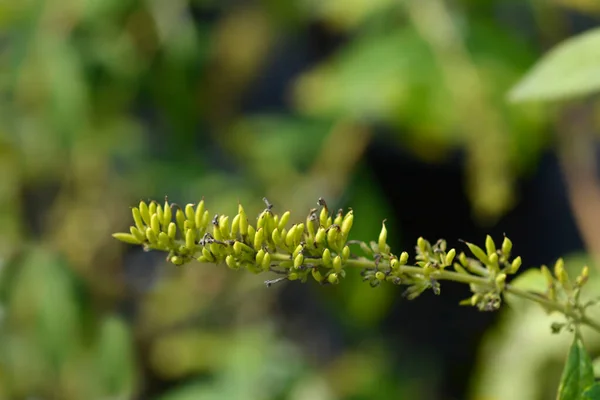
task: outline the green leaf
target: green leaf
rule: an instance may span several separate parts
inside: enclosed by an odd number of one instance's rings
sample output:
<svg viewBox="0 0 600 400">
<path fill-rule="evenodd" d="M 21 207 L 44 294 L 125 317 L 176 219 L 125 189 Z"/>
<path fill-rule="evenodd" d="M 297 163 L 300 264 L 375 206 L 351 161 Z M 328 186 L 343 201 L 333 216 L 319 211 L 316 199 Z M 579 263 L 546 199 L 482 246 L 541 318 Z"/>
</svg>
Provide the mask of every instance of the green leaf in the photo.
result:
<svg viewBox="0 0 600 400">
<path fill-rule="evenodd" d="M 559 44 L 540 59 L 519 83 L 511 89 L 508 96 L 510 101 L 514 102 L 531 101 L 551 101 L 568 99 L 589 94 L 600 91 L 600 27 L 568 39 Z"/>
<path fill-rule="evenodd" d="M 592 362 L 590 357 L 584 347 L 581 338 L 576 334 L 573 342 L 570 348 L 566 364 L 564 369 L 559 387 L 557 400 L 577 400 L 581 399 L 585 389 L 594 384 L 594 376 Z"/>
<path fill-rule="evenodd" d="M 600 400 L 600 383 L 594 383 L 594 384 L 587 388 L 586 389 L 583 393 L 582 399 L 585 400 Z"/>
</svg>

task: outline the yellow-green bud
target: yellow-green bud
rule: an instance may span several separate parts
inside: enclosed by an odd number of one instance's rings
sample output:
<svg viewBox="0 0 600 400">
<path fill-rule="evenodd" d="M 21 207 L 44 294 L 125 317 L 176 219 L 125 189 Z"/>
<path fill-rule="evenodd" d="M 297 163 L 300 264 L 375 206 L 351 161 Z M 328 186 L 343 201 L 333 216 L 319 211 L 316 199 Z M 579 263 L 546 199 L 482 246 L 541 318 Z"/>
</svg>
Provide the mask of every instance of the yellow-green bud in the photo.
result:
<svg viewBox="0 0 600 400">
<path fill-rule="evenodd" d="M 197 227 L 205 232 L 207 230 L 210 220 L 210 214 L 208 210 L 205 210 L 205 211 L 202 217 L 201 224 L 201 225 Z"/>
<path fill-rule="evenodd" d="M 283 238 L 282 240 L 281 234 L 278 228 L 275 228 L 272 233 L 272 240 L 276 247 L 277 246 L 281 246 L 282 242 L 283 244 Z"/>
<path fill-rule="evenodd" d="M 211 251 L 205 247 L 203 248 L 202 249 L 202 254 L 206 259 L 209 262 L 215 262 L 215 258 Z"/>
<path fill-rule="evenodd" d="M 542 274 L 545 278 L 548 286 L 553 286 L 554 282 L 554 278 L 552 275 L 552 274 L 545 264 L 540 267 Z"/>
<path fill-rule="evenodd" d="M 257 230 L 258 230 L 265 227 L 265 224 L 268 216 L 268 212 L 267 211 L 263 211 L 259 216 L 257 220 Z"/>
<path fill-rule="evenodd" d="M 190 203 L 185 206 L 185 213 L 186 219 L 191 221 L 195 221 L 195 212 L 194 205 Z"/>
<path fill-rule="evenodd" d="M 488 257 L 489 256 L 493 255 L 492 254 L 496 253 L 496 249 L 495 244 L 491 236 L 487 234 L 485 244 Z"/>
<path fill-rule="evenodd" d="M 166 232 L 168 227 L 171 222 L 172 218 L 172 211 L 170 206 L 168 202 L 166 200 L 165 202 L 163 212 L 162 226 L 164 231 Z"/>
<path fill-rule="evenodd" d="M 261 265 L 264 257 L 265 255 L 265 251 L 262 249 L 261 249 L 257 251 L 255 258 L 255 262 L 257 265 Z"/>
<path fill-rule="evenodd" d="M 327 233 L 327 241 L 329 245 L 330 246 L 335 249 L 337 245 L 338 239 L 340 238 L 340 234 L 339 227 L 334 225 L 332 225 L 329 229 Z"/>
<path fill-rule="evenodd" d="M 292 248 L 293 247 L 295 243 L 294 244 L 296 234 L 296 230 L 298 229 L 297 225 L 293 225 L 287 233 L 285 240 L 285 244 L 290 248 Z"/>
<path fill-rule="evenodd" d="M 270 269 L 271 263 L 271 257 L 270 253 L 265 253 L 265 254 L 262 260 L 262 268 L 264 271 L 268 271 Z"/>
<path fill-rule="evenodd" d="M 398 269 L 400 265 L 398 259 L 396 258 L 392 258 L 390 261 L 390 266 L 393 270 L 397 270 Z"/>
<path fill-rule="evenodd" d="M 401 253 L 399 260 L 400 265 L 404 265 L 408 262 L 409 256 L 409 254 L 405 251 Z"/>
<path fill-rule="evenodd" d="M 326 207 L 323 207 L 321 210 L 319 219 L 321 227 L 328 228 L 330 224 L 326 223 L 328 222 L 328 211 Z"/>
<path fill-rule="evenodd" d="M 187 231 L 189 229 L 194 229 L 195 227 L 193 221 L 187 220 L 185 220 L 184 223 L 184 231 Z"/>
<path fill-rule="evenodd" d="M 246 216 L 243 212 L 243 210 L 242 211 L 239 215 L 240 215 L 239 222 L 239 231 L 242 236 L 248 235 L 249 228 L 249 224 Z"/>
<path fill-rule="evenodd" d="M 342 268 L 342 260 L 340 256 L 338 255 L 334 257 L 332 263 L 333 263 L 333 267 L 336 272 L 340 272 Z"/>
<path fill-rule="evenodd" d="M 332 221 L 332 217 L 330 217 L 332 216 L 328 217 L 326 223 L 326 227 L 330 227 L 333 223 Z"/>
<path fill-rule="evenodd" d="M 137 207 L 133 207 L 132 210 L 132 215 L 136 226 L 138 230 L 143 231 L 145 231 L 145 227 L 146 228 L 139 210 Z"/>
<path fill-rule="evenodd" d="M 320 226 L 316 233 L 315 238 L 315 242 L 319 245 L 324 245 L 325 243 L 326 237 L 327 235 L 325 229 L 321 227 Z"/>
<path fill-rule="evenodd" d="M 334 285 L 339 283 L 339 278 L 337 273 L 330 273 L 327 278 L 329 283 Z"/>
<path fill-rule="evenodd" d="M 253 243 L 256 235 L 256 231 L 254 227 L 252 225 L 248 225 L 247 230 L 247 238 L 249 243 Z"/>
<path fill-rule="evenodd" d="M 255 249 L 259 249 L 261 248 L 265 238 L 264 235 L 264 228 L 259 228 L 254 237 L 254 242 L 253 240 L 254 247 Z"/>
<path fill-rule="evenodd" d="M 311 271 L 313 277 L 316 281 L 320 283 L 323 282 L 323 277 L 319 270 L 315 268 L 314 267 Z"/>
<path fill-rule="evenodd" d="M 135 244 L 139 244 L 145 241 L 146 239 L 144 233 L 137 228 L 131 225 L 130 230 L 131 235 L 135 237 L 136 240 L 137 238 L 138 243 L 132 243 Z"/>
<path fill-rule="evenodd" d="M 233 255 L 228 255 L 225 260 L 228 267 L 232 269 L 236 270 L 239 268 L 235 259 Z"/>
<path fill-rule="evenodd" d="M 486 253 L 479 247 L 474 244 L 466 242 L 468 243 L 466 243 L 470 250 L 476 258 L 480 261 L 485 265 L 489 265 L 489 259 Z"/>
<path fill-rule="evenodd" d="M 151 222 L 150 226 L 153 232 L 157 235 L 160 233 L 160 224 L 159 219 L 157 214 L 153 214 L 151 218 Z"/>
<path fill-rule="evenodd" d="M 298 273 L 294 272 L 290 272 L 292 273 L 289 273 L 287 278 L 289 279 L 287 280 L 293 281 L 299 279 L 299 277 Z"/>
<path fill-rule="evenodd" d="M 160 232 L 158 236 L 158 241 L 160 245 L 167 249 L 172 246 L 169 238 L 167 234 L 164 232 Z"/>
<path fill-rule="evenodd" d="M 137 237 L 132 234 L 126 233 L 115 233 L 111 235 L 116 239 L 122 242 L 130 244 L 137 245 L 141 244 L 144 240 L 139 240 Z M 137 228 L 132 227 L 132 228 L 137 229 Z"/>
<path fill-rule="evenodd" d="M 584 266 L 580 275 L 577 277 L 576 282 L 577 286 L 582 286 L 588 281 L 589 277 L 589 268 L 588 266 Z"/>
<path fill-rule="evenodd" d="M 332 256 L 330 251 L 329 248 L 325 248 L 325 249 L 322 256 L 323 264 L 328 267 L 330 267 L 332 264 Z"/>
<path fill-rule="evenodd" d="M 139 206 L 139 211 L 142 218 L 145 223 L 145 225 L 150 225 L 151 221 L 151 214 L 150 214 L 148 205 L 143 201 L 140 201 Z"/>
<path fill-rule="evenodd" d="M 379 279 L 377 280 L 381 281 L 385 280 L 386 276 L 382 271 L 378 271 L 375 275 L 376 279 Z"/>
<path fill-rule="evenodd" d="M 156 216 L 158 217 L 158 221 L 160 225 L 162 224 L 164 220 L 164 216 L 163 209 L 161 205 L 157 205 Z"/>
<path fill-rule="evenodd" d="M 217 224 L 213 224 L 213 236 L 215 240 L 221 241 L 223 240 L 223 236 L 219 226 L 218 223 Z"/>
<path fill-rule="evenodd" d="M 198 228 L 202 226 L 202 219 L 204 214 L 205 208 L 205 203 L 203 198 L 198 204 L 196 207 L 195 211 L 194 220 L 195 224 Z"/>
<path fill-rule="evenodd" d="M 304 236 L 304 229 L 305 227 L 303 223 L 299 223 L 295 232 L 295 239 L 294 237 L 295 243 L 297 243 L 301 242 Z"/>
<path fill-rule="evenodd" d="M 476 306 L 482 299 L 482 295 L 480 294 L 474 294 L 471 298 L 471 304 L 472 306 Z"/>
<path fill-rule="evenodd" d="M 509 257 L 512 250 L 512 246 L 513 246 L 512 242 L 508 237 L 504 237 L 501 250 L 503 254 L 507 257 Z"/>
<path fill-rule="evenodd" d="M 238 214 L 233 218 L 231 226 L 231 238 L 235 240 L 239 231 L 239 228 L 240 214 Z"/>
<path fill-rule="evenodd" d="M 344 237 L 347 238 L 351 230 L 353 223 L 354 215 L 353 217 L 353 212 L 351 209 L 346 215 L 343 220 L 341 226 L 341 232 Z"/>
<path fill-rule="evenodd" d="M 499 259 L 498 254 L 496 253 L 492 253 L 489 257 L 489 261 L 490 265 L 495 269 L 493 270 L 497 270 Z"/>
<path fill-rule="evenodd" d="M 294 268 L 297 269 L 301 267 L 304 261 L 304 257 L 302 253 L 299 253 L 295 256 L 294 261 Z"/>
<path fill-rule="evenodd" d="M 156 213 L 157 208 L 157 204 L 155 201 L 151 201 L 148 206 L 148 210 L 149 214 L 150 217 Z"/>
<path fill-rule="evenodd" d="M 300 253 L 304 250 L 304 246 L 301 244 L 295 248 L 295 249 L 292 254 L 292 258 L 294 258 Z"/>
<path fill-rule="evenodd" d="M 456 250 L 453 248 L 447 252 L 444 262 L 445 261 L 445 266 L 452 265 L 454 259 L 456 255 Z"/>
<path fill-rule="evenodd" d="M 419 237 L 417 241 L 417 245 L 421 252 L 426 253 L 428 249 L 427 248 L 427 242 L 423 237 Z"/>
<path fill-rule="evenodd" d="M 379 252 L 381 253 L 385 253 L 386 252 L 387 230 L 385 224 L 385 219 L 382 224 L 382 228 L 379 236 L 378 243 Z"/>
<path fill-rule="evenodd" d="M 468 265 L 468 261 L 465 253 L 463 252 L 461 252 L 459 256 L 459 261 L 460 263 L 463 267 L 467 267 Z"/>
<path fill-rule="evenodd" d="M 195 229 L 189 229 L 186 233 L 186 246 L 190 251 L 194 251 L 195 247 L 195 241 L 196 237 L 195 233 Z"/>
<path fill-rule="evenodd" d="M 458 263 L 454 263 L 453 266 L 456 271 L 457 272 L 462 274 L 469 275 L 469 273 Z"/>
<path fill-rule="evenodd" d="M 184 232 L 185 230 L 184 223 L 185 225 L 185 215 L 183 211 L 179 208 L 178 208 L 176 212 L 176 218 L 177 227 L 178 227 L 180 231 Z"/>
<path fill-rule="evenodd" d="M 340 212 L 337 213 L 336 217 L 333 222 L 335 224 L 341 226 L 341 225 L 343 221 L 343 214 L 340 209 Z"/>
<path fill-rule="evenodd" d="M 146 230 L 146 237 L 148 241 L 152 244 L 156 244 L 158 240 L 158 238 L 156 234 L 152 229 L 153 228 L 148 227 Z"/>
<path fill-rule="evenodd" d="M 171 222 L 168 227 L 167 229 L 167 233 L 170 239 L 174 240 L 175 239 L 177 230 L 176 225 L 174 222 Z"/>
<path fill-rule="evenodd" d="M 283 214 L 282 214 L 277 226 L 279 230 L 279 231 L 283 231 L 289 221 L 291 215 L 289 211 L 287 211 Z"/>
<path fill-rule="evenodd" d="M 350 254 L 350 250 L 349 246 L 344 246 L 342 250 L 342 254 L 341 255 L 343 261 L 347 261 L 349 258 Z"/>
<path fill-rule="evenodd" d="M 509 272 L 510 274 L 514 274 L 517 273 L 522 263 L 522 260 L 520 256 L 518 256 L 512 261 L 511 266 Z"/>
<path fill-rule="evenodd" d="M 181 257 L 177 256 L 173 256 L 170 258 L 170 262 L 175 265 L 182 265 L 184 260 Z"/>
</svg>

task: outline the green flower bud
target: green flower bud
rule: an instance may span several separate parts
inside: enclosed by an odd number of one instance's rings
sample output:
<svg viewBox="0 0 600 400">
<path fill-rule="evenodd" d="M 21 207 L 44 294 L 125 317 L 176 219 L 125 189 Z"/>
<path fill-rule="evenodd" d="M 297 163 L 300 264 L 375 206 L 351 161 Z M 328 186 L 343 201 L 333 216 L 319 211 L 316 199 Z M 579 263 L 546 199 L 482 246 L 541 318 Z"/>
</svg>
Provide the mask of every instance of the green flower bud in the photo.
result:
<svg viewBox="0 0 600 400">
<path fill-rule="evenodd" d="M 139 244 L 143 243 L 146 239 L 144 233 L 137 228 L 133 226 L 131 226 L 130 229 L 130 233 L 137 239 L 139 243 L 132 243 L 135 244 Z"/>
<path fill-rule="evenodd" d="M 148 206 L 148 210 L 149 214 L 150 217 L 156 213 L 157 205 L 158 204 L 154 201 L 151 201 Z"/>
<path fill-rule="evenodd" d="M 569 287 L 570 280 L 567 272 L 564 267 L 564 262 L 562 258 L 559 258 L 555 264 L 554 271 L 556 277 L 561 284 L 566 287 Z"/>
<path fill-rule="evenodd" d="M 271 263 L 271 257 L 270 253 L 266 252 L 264 256 L 261 263 L 262 268 L 264 271 L 268 271 L 270 269 Z"/>
<path fill-rule="evenodd" d="M 178 229 L 182 232 L 185 232 L 185 228 L 184 224 L 186 219 L 185 220 L 185 215 L 181 209 L 179 207 L 176 212 L 176 221 Z"/>
<path fill-rule="evenodd" d="M 225 215 L 222 215 L 219 222 L 219 229 L 221 233 L 221 237 L 224 239 L 229 239 L 230 235 L 229 221 L 229 217 Z"/>
<path fill-rule="evenodd" d="M 255 235 L 253 243 L 254 243 L 254 247 L 255 249 L 259 249 L 261 248 L 265 238 L 264 235 L 264 228 L 259 228 Z"/>
<path fill-rule="evenodd" d="M 239 225 L 240 219 L 240 214 L 238 214 L 233 218 L 231 226 L 231 235 L 230 235 L 232 239 L 236 239 L 239 231 L 240 223 Z"/>
<path fill-rule="evenodd" d="M 294 267 L 295 269 L 299 269 L 302 265 L 304 261 L 304 257 L 302 253 L 299 253 L 295 256 L 294 261 Z"/>
<path fill-rule="evenodd" d="M 295 249 L 292 254 L 292 258 L 294 258 L 304 250 L 304 246 L 301 244 L 295 248 Z"/>
<path fill-rule="evenodd" d="M 144 202 L 140 200 L 139 207 L 139 211 L 143 220 L 146 223 L 144 224 L 149 226 L 151 222 L 151 214 L 150 214 L 148 205 Z M 139 226 L 138 229 L 140 229 Z"/>
<path fill-rule="evenodd" d="M 294 241 L 295 243 L 296 232 L 298 229 L 297 225 L 293 225 L 288 232 L 285 238 L 285 243 L 288 248 L 292 248 L 295 244 Z"/>
<path fill-rule="evenodd" d="M 272 238 L 273 243 L 278 247 L 282 245 L 283 243 L 283 239 L 281 236 L 281 234 L 278 228 L 275 228 L 273 231 L 271 236 Z"/>
<path fill-rule="evenodd" d="M 247 235 L 248 243 L 253 243 L 256 235 L 256 231 L 255 229 L 252 225 L 248 225 L 247 230 Z"/>
<path fill-rule="evenodd" d="M 141 244 L 144 241 L 140 241 L 135 235 L 127 233 L 115 233 L 111 235 L 116 239 L 122 242 L 130 244 L 137 245 Z M 137 229 L 138 228 L 132 227 L 133 229 Z"/>
<path fill-rule="evenodd" d="M 422 253 L 427 253 L 428 251 L 428 243 L 423 237 L 419 237 L 417 241 L 417 246 Z"/>
<path fill-rule="evenodd" d="M 298 273 L 294 272 L 293 272 L 289 274 L 288 275 L 288 280 L 293 281 L 299 279 L 299 277 Z"/>
<path fill-rule="evenodd" d="M 327 241 L 330 247 L 336 249 L 338 240 L 340 238 L 340 234 L 339 227 L 334 225 L 332 225 L 327 232 Z"/>
<path fill-rule="evenodd" d="M 146 230 L 146 237 L 150 244 L 157 244 L 158 240 L 158 238 L 156 234 L 152 229 L 153 228 L 148 227 Z"/>
<path fill-rule="evenodd" d="M 511 274 L 516 274 L 518 271 L 522 263 L 522 260 L 520 256 L 519 256 L 512 261 L 511 266 L 509 272 Z"/>
<path fill-rule="evenodd" d="M 398 259 L 394 257 L 390 261 L 390 265 L 391 269 L 395 270 L 399 270 L 398 269 L 400 265 Z"/>
<path fill-rule="evenodd" d="M 344 246 L 342 250 L 342 255 L 341 253 L 342 259 L 343 261 L 347 261 L 349 258 L 350 254 L 350 250 L 349 246 Z"/>
<path fill-rule="evenodd" d="M 261 265 L 264 257 L 265 255 L 265 251 L 262 249 L 261 249 L 257 251 L 255 258 L 255 262 L 257 265 Z"/>
<path fill-rule="evenodd" d="M 278 227 L 279 231 L 283 231 L 289 221 L 291 215 L 289 211 L 286 211 L 281 217 L 278 223 L 277 229 Z"/>
<path fill-rule="evenodd" d="M 466 243 L 473 255 L 475 255 L 484 265 L 488 265 L 489 263 L 489 259 L 486 253 L 479 247 L 474 244 L 466 242 L 468 243 Z"/>
<path fill-rule="evenodd" d="M 160 232 L 158 236 L 158 240 L 159 244 L 165 248 L 165 249 L 169 249 L 171 246 L 171 242 L 168 236 L 165 232 Z"/>
<path fill-rule="evenodd" d="M 164 215 L 162 206 L 161 205 L 157 205 L 157 208 L 156 215 L 158 219 L 159 225 L 162 225 L 164 219 Z"/>
<path fill-rule="evenodd" d="M 304 231 L 305 227 L 303 223 L 299 223 L 295 232 L 295 239 L 294 237 L 295 243 L 300 243 L 302 240 L 304 236 Z"/>
<path fill-rule="evenodd" d="M 327 278 L 329 283 L 334 285 L 339 283 L 339 278 L 337 273 L 330 273 Z"/>
<path fill-rule="evenodd" d="M 206 247 L 202 248 L 202 256 L 204 256 L 208 263 L 209 262 L 214 263 L 216 259 L 215 258 L 211 251 L 210 251 Z"/>
<path fill-rule="evenodd" d="M 472 306 L 476 306 L 482 300 L 483 296 L 480 294 L 474 294 L 471 298 L 471 304 Z"/>
<path fill-rule="evenodd" d="M 446 255 L 444 262 L 445 261 L 445 266 L 452 265 L 454 259 L 456 255 L 456 251 L 453 247 Z"/>
<path fill-rule="evenodd" d="M 589 277 L 589 268 L 588 266 L 584 266 L 581 273 L 576 279 L 576 285 L 579 287 L 583 286 L 588 281 Z"/>
<path fill-rule="evenodd" d="M 385 280 L 386 276 L 382 271 L 378 271 L 375 275 L 376 279 L 379 279 L 377 280 L 381 281 Z"/>
<path fill-rule="evenodd" d="M 487 234 L 485 244 L 488 257 L 496 253 L 496 249 L 495 244 L 491 236 Z"/>
<path fill-rule="evenodd" d="M 173 264 L 176 265 L 182 265 L 184 261 L 183 258 L 182 258 L 178 256 L 172 256 L 169 261 Z"/>
<path fill-rule="evenodd" d="M 225 260 L 228 267 L 235 270 L 239 269 L 239 267 L 233 255 L 228 255 Z"/>
<path fill-rule="evenodd" d="M 327 236 L 325 229 L 321 227 L 320 226 L 316 233 L 315 237 L 315 241 L 317 244 L 318 245 L 325 245 L 326 236 Z"/>
<path fill-rule="evenodd" d="M 170 239 L 173 240 L 175 239 L 177 230 L 176 225 L 174 222 L 171 222 L 168 227 L 167 229 L 167 233 Z"/>
<path fill-rule="evenodd" d="M 326 223 L 326 227 L 330 227 L 333 223 L 332 221 L 332 217 L 330 217 L 332 216 L 328 217 Z"/>
<path fill-rule="evenodd" d="M 492 253 L 489 257 L 489 264 L 492 268 L 492 269 L 496 271 L 498 270 L 498 266 L 499 258 L 497 253 Z"/>
<path fill-rule="evenodd" d="M 172 211 L 170 206 L 168 202 L 166 200 L 163 209 L 163 216 L 162 223 L 163 231 L 166 232 L 168 227 L 171 222 L 172 218 Z"/>
<path fill-rule="evenodd" d="M 553 286 L 554 284 L 554 278 L 551 273 L 547 266 L 543 265 L 540 268 L 542 274 L 546 280 L 548 286 Z"/>
<path fill-rule="evenodd" d="M 188 229 L 186 233 L 186 246 L 192 253 L 195 249 L 195 241 L 196 237 L 195 233 L 195 229 Z"/>
<path fill-rule="evenodd" d="M 198 204 L 195 211 L 194 216 L 194 220 L 195 224 L 198 228 L 202 226 L 202 220 L 205 210 L 205 203 L 203 198 Z"/>
<path fill-rule="evenodd" d="M 336 272 L 340 272 L 342 269 L 342 260 L 340 256 L 338 255 L 334 257 L 332 262 L 333 264 L 333 268 Z"/>
<path fill-rule="evenodd" d="M 512 242 L 509 238 L 505 236 L 503 241 L 501 250 L 503 254 L 505 257 L 509 257 L 513 246 Z"/>
<path fill-rule="evenodd" d="M 341 231 L 342 235 L 346 238 L 348 237 L 352 227 L 354 218 L 352 209 L 346 215 L 343 220 L 341 224 Z"/>
<path fill-rule="evenodd" d="M 331 267 L 332 265 L 332 256 L 330 251 L 329 248 L 325 248 L 322 255 L 323 264 L 328 267 Z"/>
<path fill-rule="evenodd" d="M 457 272 L 462 274 L 469 275 L 469 273 L 458 263 L 454 263 L 453 266 L 456 271 Z"/>
<path fill-rule="evenodd" d="M 408 262 L 409 256 L 409 254 L 405 251 L 401 253 L 399 260 L 400 265 L 404 265 Z"/>
<path fill-rule="evenodd" d="M 141 216 L 140 211 L 137 207 L 133 207 L 132 209 L 132 213 L 133 219 L 138 230 L 144 232 L 146 227 L 143 221 Z"/>
<path fill-rule="evenodd" d="M 306 226 L 307 232 L 309 237 L 312 238 L 315 236 L 315 221 L 311 220 L 311 218 L 312 214 L 309 214 L 306 219 Z"/>
<path fill-rule="evenodd" d="M 207 232 L 206 231 L 208 228 L 210 221 L 210 214 L 208 210 L 206 210 L 202 216 L 201 225 L 197 227 L 203 232 Z"/>
<path fill-rule="evenodd" d="M 153 214 L 151 218 L 151 222 L 150 226 L 153 232 L 157 235 L 160 233 L 160 224 L 159 219 L 157 214 Z"/>
<path fill-rule="evenodd" d="M 195 212 L 194 205 L 190 203 L 185 206 L 185 215 L 187 220 L 194 222 L 195 220 Z"/>
<path fill-rule="evenodd" d="M 313 277 L 318 283 L 322 283 L 324 279 L 322 275 L 318 269 L 314 268 L 311 271 L 311 273 Z"/>
<path fill-rule="evenodd" d="M 267 219 L 268 213 L 267 211 L 263 211 L 259 216 L 257 220 L 257 230 L 261 230 L 260 229 L 265 227 L 265 223 Z"/>
<path fill-rule="evenodd" d="M 459 260 L 460 264 L 464 267 L 467 267 L 468 265 L 468 261 L 466 256 L 464 252 L 461 252 L 459 256 Z"/>
<path fill-rule="evenodd" d="M 332 224 L 330 222 L 328 225 L 328 211 L 327 207 L 323 207 L 321 210 L 319 218 L 320 224 L 320 225 L 326 229 L 327 228 Z"/>
<path fill-rule="evenodd" d="M 379 236 L 378 243 L 378 248 L 380 253 L 385 253 L 386 251 L 387 231 L 385 224 L 385 219 L 382 224 L 382 228 Z"/>
<path fill-rule="evenodd" d="M 215 224 L 213 224 L 213 235 L 214 239 L 218 241 L 222 241 L 224 239 L 219 226 L 218 222 Z"/>
<path fill-rule="evenodd" d="M 336 225 L 341 226 L 341 225 L 343 221 L 343 210 L 340 209 L 337 214 L 336 217 L 333 222 Z"/>
<path fill-rule="evenodd" d="M 189 220 L 185 220 L 184 223 L 184 231 L 187 231 L 189 229 L 195 229 L 194 223 L 193 222 Z"/>
</svg>

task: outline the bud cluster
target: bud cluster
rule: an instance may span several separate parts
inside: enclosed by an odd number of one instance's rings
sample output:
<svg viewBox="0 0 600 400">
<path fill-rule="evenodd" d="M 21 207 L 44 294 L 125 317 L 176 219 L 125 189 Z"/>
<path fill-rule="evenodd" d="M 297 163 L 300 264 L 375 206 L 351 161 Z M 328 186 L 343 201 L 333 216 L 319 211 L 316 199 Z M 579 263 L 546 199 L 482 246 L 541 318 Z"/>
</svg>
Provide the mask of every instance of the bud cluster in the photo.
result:
<svg viewBox="0 0 600 400">
<path fill-rule="evenodd" d="M 423 238 L 418 238 L 414 265 L 408 265 L 409 253 L 393 254 L 387 242 L 388 233 L 384 220 L 377 240 L 368 243 L 349 239 L 354 219 L 353 209 L 331 212 L 323 198 L 319 198 L 316 208 L 311 209 L 304 221 L 290 225 L 290 211 L 276 215 L 271 204 L 265 199 L 266 208 L 251 221 L 240 203 L 236 215 L 230 219 L 228 215 L 210 214 L 203 201 L 181 207 L 175 204 L 141 201 L 132 211 L 133 223 L 128 233 L 113 233 L 116 239 L 131 244 L 140 245 L 147 249 L 168 252 L 167 260 L 178 266 L 194 261 L 226 265 L 233 270 L 244 269 L 256 274 L 270 272 L 282 275 L 278 279 L 266 281 L 267 285 L 287 280 L 306 282 L 310 277 L 321 284 L 337 284 L 345 277 L 347 268 L 361 268 L 363 280 L 375 287 L 384 282 L 406 286 L 405 295 L 412 300 L 428 289 L 439 295 L 441 280 L 450 280 L 468 284 L 473 295 L 462 301 L 463 305 L 474 306 L 483 311 L 491 311 L 500 308 L 503 292 L 518 292 L 507 284 L 507 276 L 517 274 L 522 262 L 520 257 L 511 258 L 512 242 L 505 236 L 499 248 L 491 237 L 487 235 L 484 249 L 472 243 L 465 242 L 472 256 L 448 247 L 444 239 L 432 244 Z M 572 283 L 560 259 L 555 266 L 553 275 L 545 265 L 542 270 L 548 281 L 548 291 L 539 297 L 526 296 L 543 304 L 551 303 L 555 309 L 570 313 L 579 310 L 583 316 L 584 306 L 579 306 L 579 291 L 588 278 L 589 270 L 586 266 L 579 277 Z M 365 256 L 356 256 L 349 248 L 357 244 Z"/>
</svg>

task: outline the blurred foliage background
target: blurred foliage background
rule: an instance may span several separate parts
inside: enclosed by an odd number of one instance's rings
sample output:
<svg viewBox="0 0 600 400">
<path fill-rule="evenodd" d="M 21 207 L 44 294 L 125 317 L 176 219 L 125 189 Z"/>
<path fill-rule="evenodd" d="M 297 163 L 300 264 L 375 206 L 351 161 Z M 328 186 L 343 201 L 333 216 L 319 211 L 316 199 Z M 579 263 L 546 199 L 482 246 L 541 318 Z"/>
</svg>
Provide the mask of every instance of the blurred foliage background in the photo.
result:
<svg viewBox="0 0 600 400">
<path fill-rule="evenodd" d="M 599 237 L 582 237 L 567 200 L 569 192 L 553 154 L 560 153 L 564 120 L 561 108 L 507 104 L 506 93 L 543 52 L 566 37 L 598 25 L 600 8 L 594 0 L 515 1 L 271 0 L 0 0 L 0 257 L 0 399 L 240 399 L 552 399 L 567 342 L 550 335 L 548 318 L 526 317 L 536 330 L 506 310 L 497 317 L 458 308 L 457 300 L 467 292 L 449 285 L 449 297 L 428 296 L 408 304 L 397 287 L 369 288 L 356 275 L 334 289 L 293 284 L 264 288 L 263 278 L 203 265 L 181 268 L 166 265 L 163 256 L 120 245 L 109 234 L 128 229 L 131 205 L 150 198 L 183 204 L 205 198 L 211 212 L 234 213 L 240 200 L 249 212 L 260 212 L 264 195 L 280 210 L 289 209 L 301 221 L 322 195 L 334 208 L 351 206 L 355 212 L 355 239 L 375 239 L 382 219 L 389 218 L 391 242 L 409 251 L 418 234 L 481 241 L 483 232 L 516 234 L 515 249 L 525 254 L 525 264 L 548 263 L 565 251 L 587 256 L 583 244 L 598 243 Z M 490 369 L 500 355 L 535 377 L 519 384 L 521 394 L 508 390 L 516 374 Z M 530 351 L 525 358 L 499 332 L 512 331 Z M 578 221 L 595 216 L 597 204 L 588 204 Z M 594 99 L 586 101 L 586 115 L 597 115 Z M 477 356 L 482 338 L 485 358 Z"/>
</svg>

